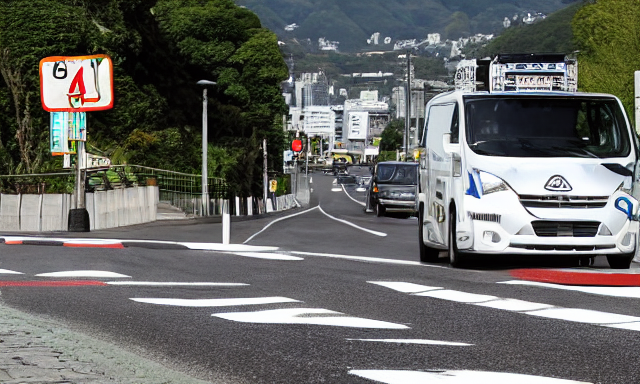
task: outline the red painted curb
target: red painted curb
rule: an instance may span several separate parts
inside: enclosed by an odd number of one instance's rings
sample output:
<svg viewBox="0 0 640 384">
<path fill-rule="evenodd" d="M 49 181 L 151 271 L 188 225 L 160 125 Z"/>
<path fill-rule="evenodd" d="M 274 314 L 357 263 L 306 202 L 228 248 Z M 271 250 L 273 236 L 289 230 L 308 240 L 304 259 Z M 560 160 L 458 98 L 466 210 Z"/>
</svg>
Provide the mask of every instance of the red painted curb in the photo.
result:
<svg viewBox="0 0 640 384">
<path fill-rule="evenodd" d="M 608 273 L 568 271 L 529 269 L 517 269 L 510 272 L 511 276 L 522 280 L 569 285 L 602 286 L 640 286 L 640 274 Z"/>
<path fill-rule="evenodd" d="M 88 248 L 106 248 L 119 249 L 123 249 L 124 247 L 121 243 L 107 244 L 101 244 L 97 243 L 93 244 L 89 243 L 76 243 L 66 242 L 62 245 L 66 247 Z"/>
<path fill-rule="evenodd" d="M 5 244 L 12 245 L 21 245 L 23 243 L 20 239 L 20 241 L 5 241 Z"/>
<path fill-rule="evenodd" d="M 75 281 L 0 281 L 0 287 L 56 287 L 79 286 L 105 286 L 109 285 L 101 281 L 81 280 L 77 280 Z"/>
</svg>

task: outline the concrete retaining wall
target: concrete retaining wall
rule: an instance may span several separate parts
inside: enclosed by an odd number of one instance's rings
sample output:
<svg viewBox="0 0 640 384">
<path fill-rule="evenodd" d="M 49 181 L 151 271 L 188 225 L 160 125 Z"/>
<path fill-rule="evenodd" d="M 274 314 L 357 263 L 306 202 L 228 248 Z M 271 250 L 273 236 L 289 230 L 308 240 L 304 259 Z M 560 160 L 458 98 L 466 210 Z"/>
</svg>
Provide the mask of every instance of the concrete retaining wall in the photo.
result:
<svg viewBox="0 0 640 384">
<path fill-rule="evenodd" d="M 110 228 L 156 221 L 159 196 L 158 186 L 147 186 L 96 192 L 86 194 L 86 207 L 89 214 L 91 230 Z M 54 194 L 34 195 L 30 194 L 14 195 L 0 194 L 0 231 L 27 231 L 31 232 L 48 231 L 68 231 L 68 209 L 73 208 L 72 195 L 64 194 Z"/>
</svg>

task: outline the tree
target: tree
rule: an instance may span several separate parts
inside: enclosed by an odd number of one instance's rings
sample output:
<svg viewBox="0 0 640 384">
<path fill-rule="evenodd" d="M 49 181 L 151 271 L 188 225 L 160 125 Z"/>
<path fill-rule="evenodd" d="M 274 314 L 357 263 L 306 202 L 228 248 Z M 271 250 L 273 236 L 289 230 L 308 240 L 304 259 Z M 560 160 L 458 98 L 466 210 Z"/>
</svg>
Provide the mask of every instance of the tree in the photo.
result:
<svg viewBox="0 0 640 384">
<path fill-rule="evenodd" d="M 55 55 L 82 53 L 86 54 L 86 47 L 83 43 L 87 32 L 87 24 L 81 8 L 61 3 L 52 8 L 50 2 L 45 0 L 12 1 L 0 3 L 0 73 L 12 101 L 12 108 L 15 118 L 12 122 L 15 126 L 15 137 L 20 167 L 27 172 L 32 172 L 37 168 L 38 150 L 39 142 L 46 138 L 47 117 L 40 105 L 39 82 L 39 63 L 42 58 Z M 12 139 L 6 129 L 0 135 L 0 151 L 4 151 L 4 143 Z"/>
<path fill-rule="evenodd" d="M 288 78 L 288 70 L 279 50 L 275 35 L 261 27 L 260 20 L 252 13 L 228 0 L 58 0 L 53 7 L 50 0 L 9 0 L 0 2 L 0 141 L 0 172 L 7 173 L 22 169 L 26 172 L 32 172 L 53 163 L 48 152 L 48 115 L 40 106 L 38 63 L 43 57 L 108 54 L 114 62 L 114 109 L 88 114 L 88 146 L 93 150 L 117 160 L 196 173 L 200 170 L 201 112 L 202 88 L 195 84 L 199 79 L 209 79 L 219 83 L 209 91 L 209 141 L 219 146 L 229 146 L 218 155 L 233 154 L 230 162 L 211 159 L 225 167 L 213 167 L 236 181 L 237 190 L 244 194 L 260 189 L 262 164 L 260 155 L 262 139 L 268 138 L 271 164 L 275 168 L 282 163 L 280 159 L 284 144 L 281 123 L 286 106 L 280 93 L 280 82 Z"/>
<path fill-rule="evenodd" d="M 405 119 L 397 119 L 389 122 L 383 131 L 381 135 L 380 148 L 381 151 L 394 151 L 402 147 L 403 143 L 404 132 L 405 126 Z"/>
<path fill-rule="evenodd" d="M 620 98 L 629 116 L 633 116 L 634 106 L 634 71 L 640 69 L 640 25 L 638 21 L 640 17 L 640 3 L 636 0 L 609 0 L 589 3 L 578 11 L 572 23 L 576 43 L 579 49 L 579 89 L 583 91 L 612 93 Z"/>
</svg>

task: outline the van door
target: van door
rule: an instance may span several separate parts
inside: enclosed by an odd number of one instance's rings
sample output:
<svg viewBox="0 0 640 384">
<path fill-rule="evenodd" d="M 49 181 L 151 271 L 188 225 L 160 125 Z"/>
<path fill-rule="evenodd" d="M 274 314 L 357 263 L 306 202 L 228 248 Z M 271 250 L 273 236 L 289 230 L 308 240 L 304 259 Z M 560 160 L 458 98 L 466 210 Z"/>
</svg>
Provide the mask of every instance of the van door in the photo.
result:
<svg viewBox="0 0 640 384">
<path fill-rule="evenodd" d="M 452 165 L 450 156 L 444 151 L 443 138 L 444 134 L 450 133 L 454 122 L 454 113 L 457 109 L 455 101 L 450 103 L 431 105 L 427 113 L 427 117 L 425 137 L 425 159 L 421 163 L 421 173 L 420 177 L 421 189 L 425 195 L 425 223 L 421 224 L 426 225 L 427 237 L 430 241 L 438 244 L 445 245 L 447 230 L 446 216 L 448 212 L 449 188 L 452 178 Z"/>
</svg>

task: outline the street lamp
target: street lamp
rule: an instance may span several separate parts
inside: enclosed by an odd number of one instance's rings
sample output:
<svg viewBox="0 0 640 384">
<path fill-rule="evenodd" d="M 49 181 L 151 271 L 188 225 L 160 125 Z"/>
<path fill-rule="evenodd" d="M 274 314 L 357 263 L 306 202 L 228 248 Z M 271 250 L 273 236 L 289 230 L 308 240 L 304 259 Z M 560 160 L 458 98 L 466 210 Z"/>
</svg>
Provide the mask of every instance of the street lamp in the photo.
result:
<svg viewBox="0 0 640 384">
<path fill-rule="evenodd" d="M 208 157 L 207 153 L 208 139 L 207 135 L 208 133 L 208 118 L 207 109 L 208 103 L 207 90 L 207 86 L 212 85 L 216 85 L 216 82 L 205 80 L 200 80 L 196 84 L 203 86 L 203 104 L 202 127 L 202 192 L 203 216 L 209 216 L 209 204 L 208 181 L 208 174 L 207 163 Z"/>
</svg>

